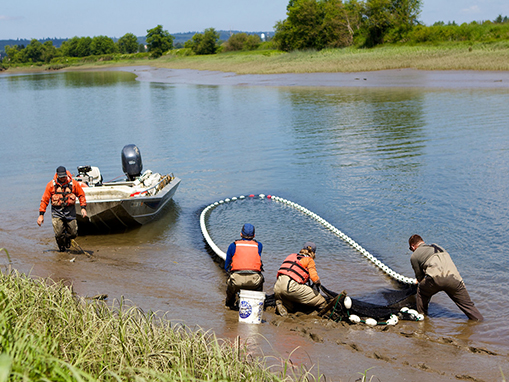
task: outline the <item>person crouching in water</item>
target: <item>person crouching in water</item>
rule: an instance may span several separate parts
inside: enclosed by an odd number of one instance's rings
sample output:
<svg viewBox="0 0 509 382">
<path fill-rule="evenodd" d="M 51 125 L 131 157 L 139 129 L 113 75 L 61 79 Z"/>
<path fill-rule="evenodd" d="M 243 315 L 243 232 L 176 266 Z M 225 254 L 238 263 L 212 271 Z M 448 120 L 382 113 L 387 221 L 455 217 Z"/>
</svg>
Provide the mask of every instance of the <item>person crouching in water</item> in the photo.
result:
<svg viewBox="0 0 509 382">
<path fill-rule="evenodd" d="M 78 231 L 78 227 L 76 219 L 76 201 L 78 198 L 81 206 L 81 215 L 85 218 L 87 218 L 85 193 L 78 182 L 72 180 L 72 175 L 68 172 L 64 166 L 59 166 L 53 179 L 47 185 L 41 200 L 37 223 L 40 227 L 44 221 L 44 214 L 49 203 L 51 202 L 52 225 L 54 229 L 55 237 L 60 253 L 71 247 L 71 240 L 77 237 Z"/>
<path fill-rule="evenodd" d="M 299 304 L 314 310 L 320 310 L 324 308 L 326 304 L 326 300 L 319 292 L 320 280 L 316 270 L 315 260 L 316 254 L 316 245 L 312 242 L 306 242 L 302 250 L 297 254 L 291 254 L 285 259 L 278 272 L 277 276 L 277 280 L 273 288 L 276 301 L 276 309 L 278 314 L 282 316 L 287 315 L 287 309 L 292 312 L 296 311 Z M 317 286 L 317 290 L 306 284 L 309 279 Z"/>
<path fill-rule="evenodd" d="M 255 234 L 255 227 L 247 222 L 242 228 L 240 236 L 242 238 L 230 244 L 227 251 L 224 269 L 230 274 L 227 281 L 226 298 L 225 306 L 234 310 L 237 306 L 237 294 L 241 289 L 257 291 L 263 291 L 264 278 L 262 274 L 263 267 L 261 259 L 261 255 L 263 247 L 261 243 L 254 240 Z"/>
</svg>

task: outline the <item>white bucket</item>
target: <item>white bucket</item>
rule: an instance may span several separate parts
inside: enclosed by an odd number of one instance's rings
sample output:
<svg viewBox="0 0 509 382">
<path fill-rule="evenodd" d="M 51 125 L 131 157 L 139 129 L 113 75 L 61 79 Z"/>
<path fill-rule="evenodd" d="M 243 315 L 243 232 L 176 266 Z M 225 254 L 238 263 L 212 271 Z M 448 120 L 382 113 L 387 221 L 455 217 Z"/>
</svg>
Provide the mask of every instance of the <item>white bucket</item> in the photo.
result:
<svg viewBox="0 0 509 382">
<path fill-rule="evenodd" d="M 239 293 L 239 322 L 249 323 L 256 324 L 260 324 L 262 320 L 263 309 L 265 297 L 265 293 L 263 292 L 247 290 L 243 290 L 241 289 Z"/>
</svg>

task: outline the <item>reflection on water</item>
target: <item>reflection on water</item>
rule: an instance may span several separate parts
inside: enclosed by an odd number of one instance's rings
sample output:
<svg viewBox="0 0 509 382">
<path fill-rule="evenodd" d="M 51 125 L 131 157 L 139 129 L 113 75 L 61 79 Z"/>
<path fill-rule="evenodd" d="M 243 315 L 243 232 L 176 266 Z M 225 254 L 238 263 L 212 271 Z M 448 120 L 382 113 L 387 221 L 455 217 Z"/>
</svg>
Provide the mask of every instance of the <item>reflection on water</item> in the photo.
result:
<svg viewBox="0 0 509 382">
<path fill-rule="evenodd" d="M 189 320 L 221 330 L 229 328 L 223 321 L 224 275 L 206 253 L 198 224 L 199 211 L 207 204 L 228 197 L 260 193 L 277 195 L 294 201 L 319 214 L 399 273 L 413 277 L 406 243 L 409 236 L 418 232 L 428 241 L 443 245 L 452 255 L 478 308 L 490 323 L 471 327 L 473 333 L 463 333 L 464 319 L 446 295 L 435 296 L 430 307 L 435 332 L 506 346 L 501 340 L 509 334 L 502 318 L 507 314 L 507 255 L 509 220 L 509 165 L 508 92 L 504 90 L 436 90 L 365 88 L 320 89 L 177 85 L 133 81 L 133 75 L 119 72 L 85 72 L 0 77 L 0 109 L 2 113 L 0 131 L 0 216 L 0 247 L 12 248 L 18 268 L 49 274 L 59 268 L 59 277 L 80 280 L 77 289 L 85 291 L 107 289 L 111 295 L 126 295 L 147 308 L 168 310 L 174 318 Z M 36 227 L 37 211 L 44 185 L 51 179 L 57 166 L 62 165 L 73 171 L 78 165 L 98 165 L 106 181 L 122 176 L 120 153 L 123 146 L 132 142 L 140 148 L 145 169 L 177 175 L 183 180 L 167 215 L 153 224 L 119 235 L 80 237 L 80 243 L 101 259 L 89 266 L 100 268 L 80 273 L 52 252 L 43 252 L 54 247 L 51 226 Z M 248 221 L 256 226 L 257 238 L 264 243 L 266 290 L 271 290 L 279 264 L 288 253 L 298 251 L 305 240 L 314 240 L 318 245 L 317 264 L 325 286 L 368 299 L 380 299 L 384 290 L 396 288 L 392 281 L 328 231 L 292 209 L 266 201 L 262 203 L 247 200 L 241 203 L 222 206 L 209 217 L 212 235 L 223 250 L 238 237 L 241 225 Z M 208 307 L 206 312 L 177 302 L 186 293 L 195 304 Z M 94 282 L 84 282 L 98 272 L 102 277 Z"/>
<path fill-rule="evenodd" d="M 118 84 L 130 81 L 134 81 L 136 76 L 132 73 L 120 72 L 109 72 L 69 72 L 44 74 L 18 75 L 1 77 L 2 80 L 7 82 L 10 91 L 14 91 L 19 90 L 20 83 L 23 90 L 38 90 L 47 91 L 51 89 L 64 87 L 66 88 L 97 87 L 107 87 Z"/>
</svg>

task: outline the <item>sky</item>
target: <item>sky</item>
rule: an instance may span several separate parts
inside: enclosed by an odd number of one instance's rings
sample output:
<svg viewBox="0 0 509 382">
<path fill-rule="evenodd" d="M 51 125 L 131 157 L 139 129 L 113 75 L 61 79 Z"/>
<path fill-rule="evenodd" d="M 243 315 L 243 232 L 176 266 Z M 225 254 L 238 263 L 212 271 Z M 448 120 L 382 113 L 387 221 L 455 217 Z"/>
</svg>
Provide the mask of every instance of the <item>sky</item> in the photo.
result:
<svg viewBox="0 0 509 382">
<path fill-rule="evenodd" d="M 285 19 L 288 0 L 214 0 L 147 0 L 143 1 L 125 0 L 89 0 L 85 1 L 73 0 L 3 0 L 0 9 L 0 40 L 15 39 L 38 39 L 51 38 L 92 37 L 102 35 L 110 37 L 120 37 L 127 33 L 132 33 L 138 36 L 146 36 L 147 30 L 160 25 L 170 33 L 199 32 L 211 27 L 217 30 L 235 30 L 251 32 L 272 32 L 277 21 Z M 420 21 L 429 26 L 438 21 L 462 23 L 471 21 L 494 20 L 498 15 L 509 16 L 509 0 L 423 0 Z"/>
</svg>

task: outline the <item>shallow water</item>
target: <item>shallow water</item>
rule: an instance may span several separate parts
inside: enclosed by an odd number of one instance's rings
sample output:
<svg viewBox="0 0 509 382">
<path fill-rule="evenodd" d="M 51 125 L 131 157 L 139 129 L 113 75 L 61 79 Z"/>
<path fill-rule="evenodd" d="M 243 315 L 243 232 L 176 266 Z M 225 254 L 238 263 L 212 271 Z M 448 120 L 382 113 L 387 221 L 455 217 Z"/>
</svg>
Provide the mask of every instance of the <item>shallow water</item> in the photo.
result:
<svg viewBox="0 0 509 382">
<path fill-rule="evenodd" d="M 237 314 L 223 309 L 225 275 L 207 253 L 199 227 L 199 212 L 208 204 L 221 199 L 248 194 L 272 194 L 297 202 L 330 222 L 394 270 L 413 278 L 406 241 L 414 232 L 447 248 L 455 261 L 472 298 L 487 321 L 472 326 L 445 294 L 433 297 L 429 320 L 418 328 L 438 338 L 445 337 L 508 353 L 507 255 L 509 154 L 509 89 L 319 88 L 192 85 L 135 81 L 135 74 L 119 72 L 64 73 L 0 76 L 0 161 L 0 246 L 9 249 L 15 269 L 66 280 L 82 295 L 107 294 L 111 300 L 123 296 L 144 309 L 165 311 L 170 319 L 215 330 L 219 335 L 247 337 L 251 331 L 264 335 L 283 357 L 299 345 L 314 359 L 320 358 L 331 375 L 338 373 L 334 360 L 325 361 L 331 345 L 310 345 L 310 340 L 268 323 L 254 329 L 237 323 Z M 128 233 L 79 237 L 80 245 L 92 253 L 93 259 L 57 252 L 48 218 L 41 229 L 36 224 L 38 206 L 46 182 L 51 179 L 57 166 L 64 165 L 74 173 L 77 165 L 98 165 L 106 181 L 122 176 L 121 147 L 132 142 L 140 148 L 145 169 L 177 175 L 183 180 L 166 214 L 157 221 Z M 382 291 L 399 287 L 324 227 L 295 210 L 269 200 L 251 199 L 223 205 L 213 210 L 207 220 L 212 237 L 225 252 L 229 243 L 238 238 L 244 221 L 256 225 L 256 237 L 264 244 L 265 290 L 270 294 L 278 267 L 286 255 L 299 250 L 306 240 L 316 241 L 318 271 L 325 287 L 373 302 L 383 302 Z M 351 336 L 365 335 L 364 343 L 369 343 L 368 332 L 359 330 Z M 363 365 L 353 363 L 352 369 L 360 372 Z"/>
</svg>

